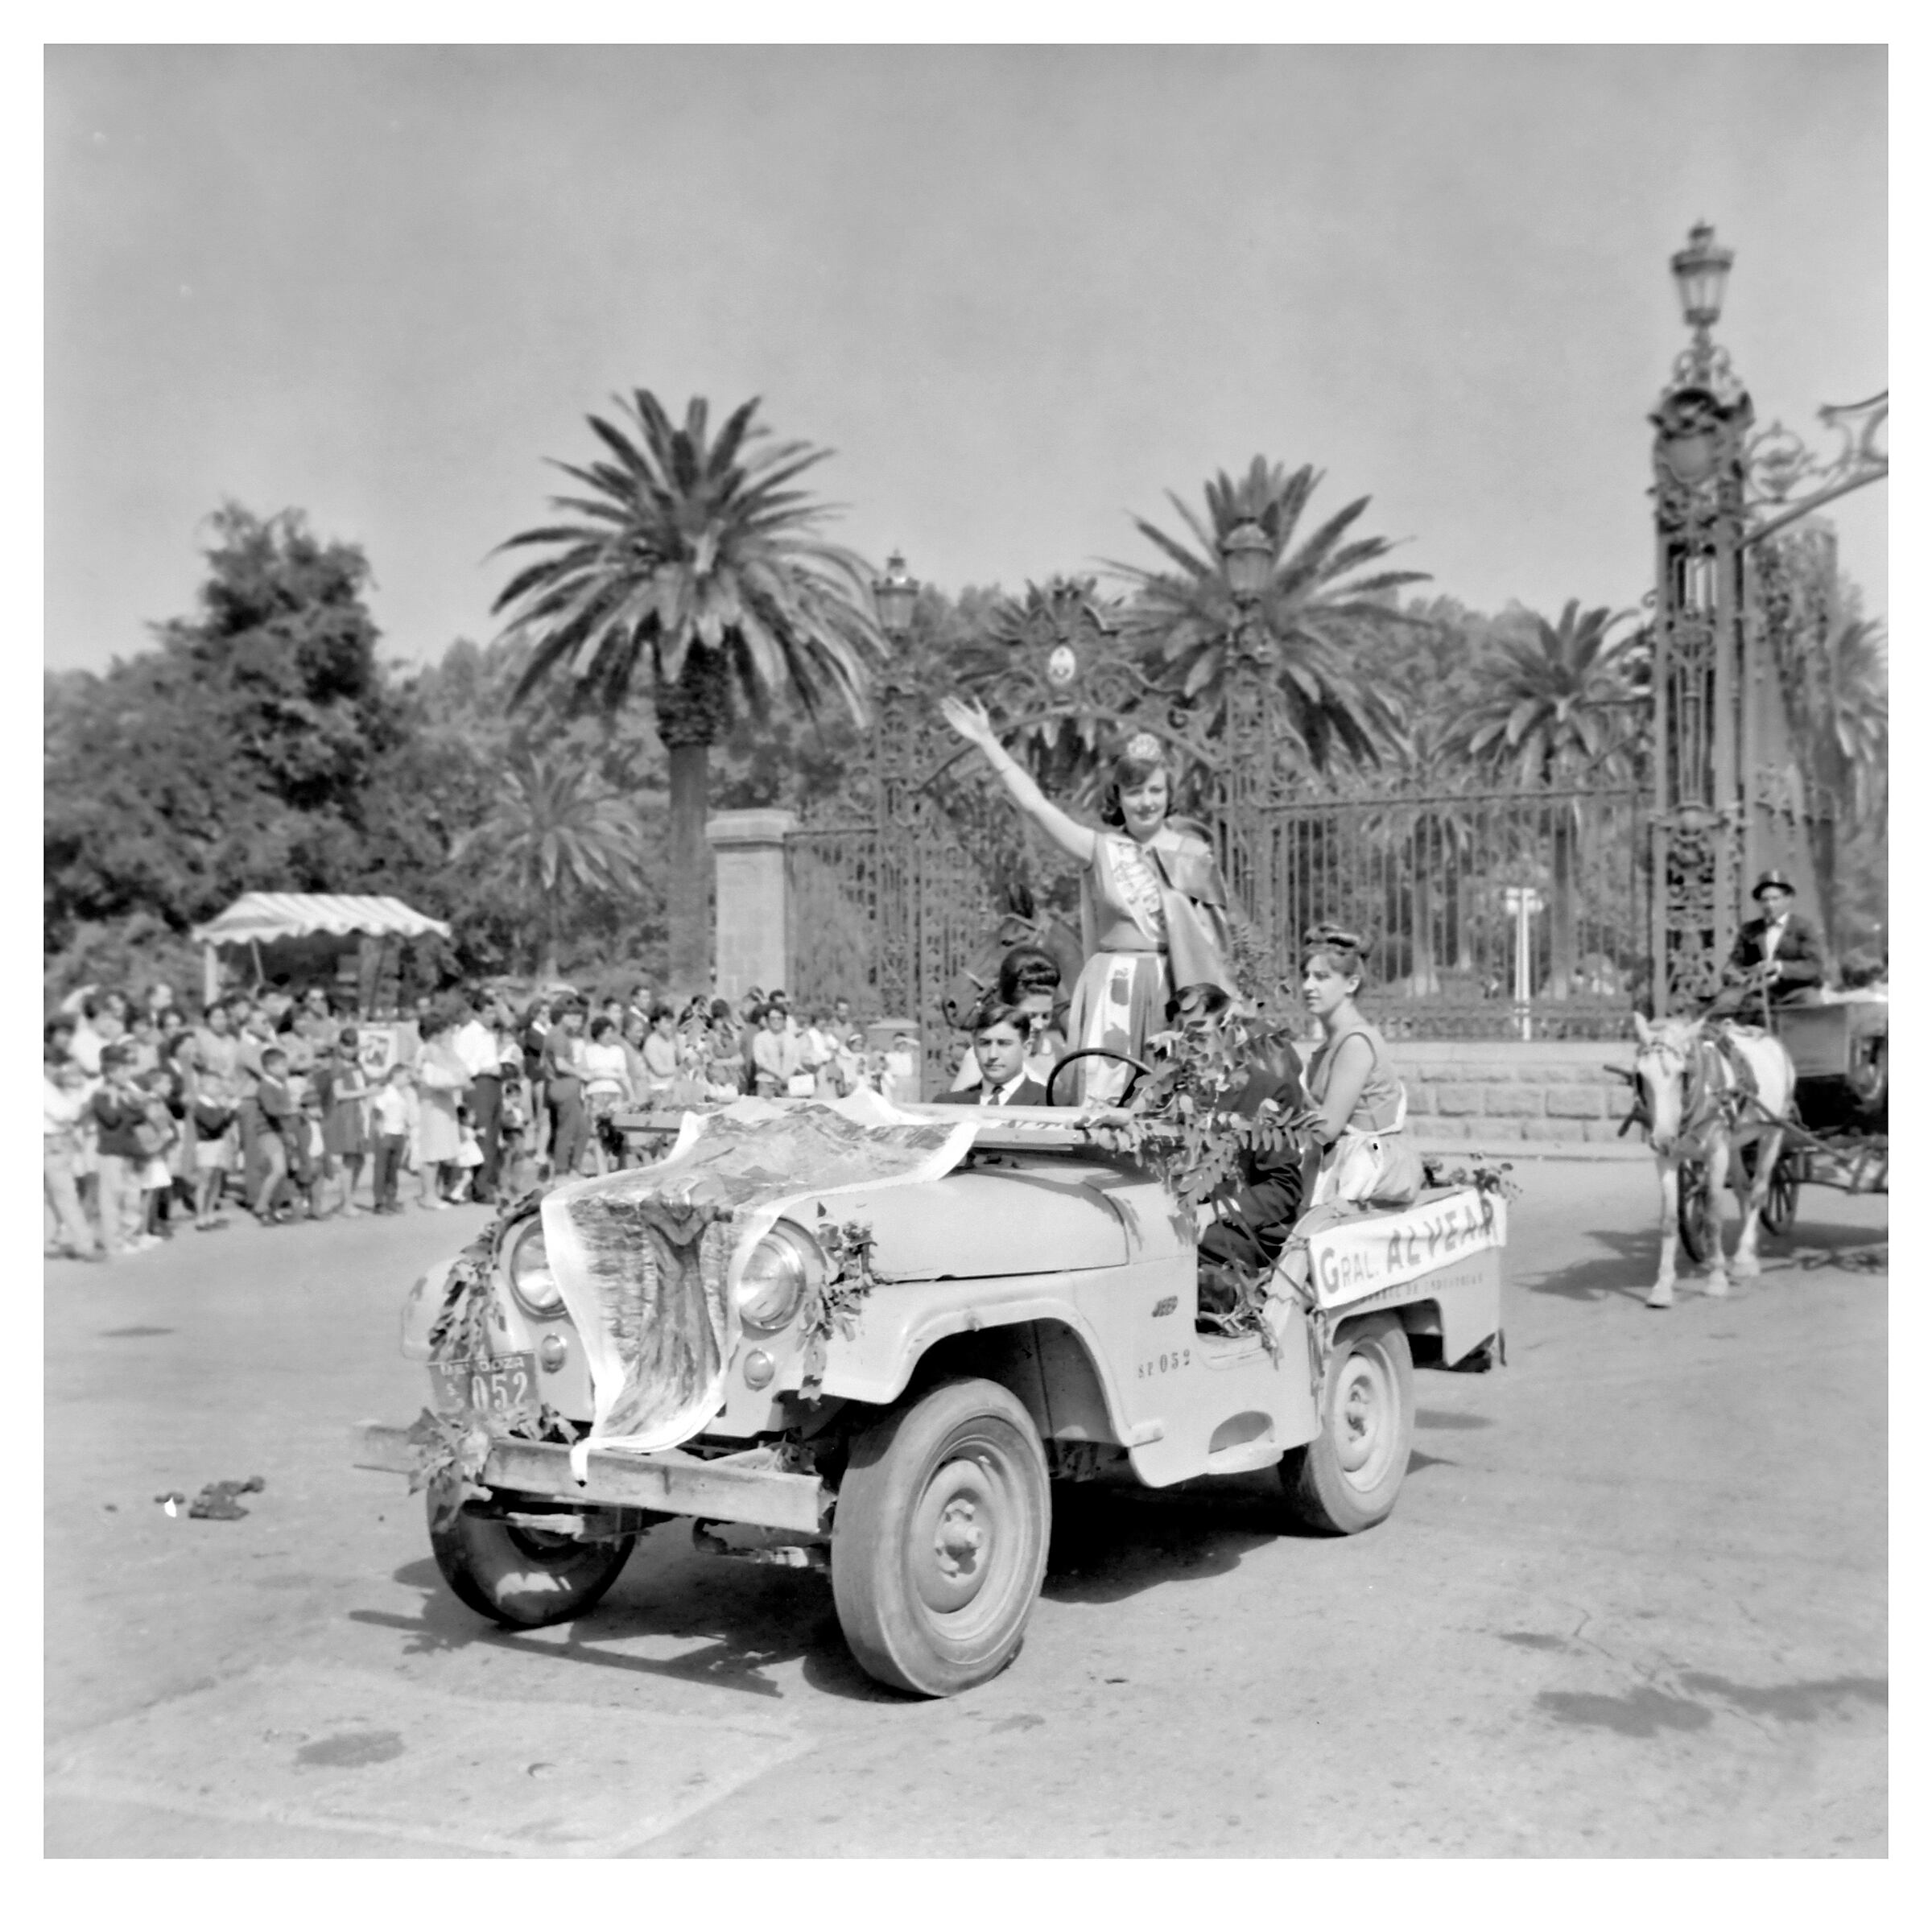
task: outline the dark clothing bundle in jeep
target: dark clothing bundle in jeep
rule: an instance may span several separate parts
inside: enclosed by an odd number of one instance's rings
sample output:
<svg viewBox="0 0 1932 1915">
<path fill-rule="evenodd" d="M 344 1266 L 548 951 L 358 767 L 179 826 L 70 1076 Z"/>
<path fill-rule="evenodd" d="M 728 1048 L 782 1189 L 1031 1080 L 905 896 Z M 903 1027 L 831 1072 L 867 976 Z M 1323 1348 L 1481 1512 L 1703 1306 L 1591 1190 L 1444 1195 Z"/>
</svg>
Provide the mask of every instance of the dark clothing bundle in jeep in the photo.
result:
<svg viewBox="0 0 1932 1915">
<path fill-rule="evenodd" d="M 1298 1213 L 1304 1186 L 1302 1148 L 1286 1138 L 1278 1146 L 1243 1149 L 1238 1158 L 1236 1182 L 1216 1194 L 1219 1216 L 1201 1232 L 1199 1251 L 1200 1310 L 1208 1313 L 1226 1313 L 1242 1300 L 1241 1277 L 1251 1281 L 1277 1257 Z M 1220 1107 L 1239 1116 L 1253 1119 L 1271 1101 L 1285 1117 L 1294 1115 L 1307 1104 L 1298 1057 L 1284 1046 L 1285 1055 L 1258 1060 L 1239 1090 Z"/>
</svg>

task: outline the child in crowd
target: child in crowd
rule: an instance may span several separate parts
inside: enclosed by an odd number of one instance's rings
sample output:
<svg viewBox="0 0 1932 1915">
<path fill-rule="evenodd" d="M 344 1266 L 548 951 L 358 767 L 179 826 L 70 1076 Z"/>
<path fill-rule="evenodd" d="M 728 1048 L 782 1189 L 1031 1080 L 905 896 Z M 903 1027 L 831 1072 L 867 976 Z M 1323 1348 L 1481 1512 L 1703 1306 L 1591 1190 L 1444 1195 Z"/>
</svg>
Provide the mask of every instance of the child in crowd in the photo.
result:
<svg viewBox="0 0 1932 1915">
<path fill-rule="evenodd" d="M 374 1213 L 393 1216 L 402 1212 L 398 1197 L 398 1177 L 407 1156 L 413 1117 L 412 1102 L 407 1066 L 398 1064 L 393 1066 L 373 1100 L 375 1155 Z"/>
<path fill-rule="evenodd" d="M 102 1047 L 99 1059 L 104 1081 L 91 1098 L 90 1108 L 96 1127 L 98 1157 L 98 1205 L 102 1246 L 109 1256 L 148 1248 L 156 1241 L 140 1229 L 143 1203 L 142 1180 L 145 1151 L 137 1133 L 146 1125 L 146 1099 L 133 1082 L 134 1061 L 130 1052 L 114 1043 Z"/>
<path fill-rule="evenodd" d="M 140 1176 L 144 1204 L 143 1234 L 159 1241 L 171 1236 L 169 1222 L 174 1171 L 171 1160 L 180 1138 L 180 1126 L 170 1111 L 167 1099 L 171 1075 L 166 1068 L 158 1066 L 145 1073 L 137 1082 L 143 1096 L 147 1133 L 138 1141 L 158 1146 L 142 1158 Z"/>
</svg>

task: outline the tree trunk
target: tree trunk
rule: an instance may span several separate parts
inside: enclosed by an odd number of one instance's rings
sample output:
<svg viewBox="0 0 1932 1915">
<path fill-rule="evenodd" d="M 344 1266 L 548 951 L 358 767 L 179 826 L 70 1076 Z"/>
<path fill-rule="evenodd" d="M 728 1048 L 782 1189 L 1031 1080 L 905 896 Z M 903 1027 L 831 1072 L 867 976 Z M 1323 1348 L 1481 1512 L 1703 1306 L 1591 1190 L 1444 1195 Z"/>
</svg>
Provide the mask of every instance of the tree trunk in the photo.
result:
<svg viewBox="0 0 1932 1915">
<path fill-rule="evenodd" d="M 683 1001 L 698 991 L 708 993 L 712 987 L 712 930 L 710 902 L 710 854 L 704 832 L 708 815 L 708 745 L 701 743 L 670 745 L 667 883 L 668 993 L 672 1001 Z"/>
<path fill-rule="evenodd" d="M 728 715 L 728 687 L 722 657 L 692 644 L 675 683 L 658 677 L 654 687 L 657 724 L 669 757 L 667 894 L 668 994 L 675 1001 L 712 988 L 711 857 L 704 832 L 708 813 L 708 752 Z"/>
<path fill-rule="evenodd" d="M 547 890 L 543 894 L 540 906 L 537 973 L 537 984 L 545 992 L 555 988 L 560 980 L 557 901 L 554 892 Z"/>
</svg>

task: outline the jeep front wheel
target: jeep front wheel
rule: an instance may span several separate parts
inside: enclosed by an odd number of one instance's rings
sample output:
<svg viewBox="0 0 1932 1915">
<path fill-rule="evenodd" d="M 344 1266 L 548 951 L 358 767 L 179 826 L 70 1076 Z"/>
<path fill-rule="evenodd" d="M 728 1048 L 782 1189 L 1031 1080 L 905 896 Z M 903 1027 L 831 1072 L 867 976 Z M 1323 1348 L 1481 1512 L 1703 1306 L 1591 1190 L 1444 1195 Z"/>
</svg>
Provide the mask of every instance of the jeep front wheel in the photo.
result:
<svg viewBox="0 0 1932 1915">
<path fill-rule="evenodd" d="M 588 1540 L 481 1513 L 478 1504 L 459 1501 L 456 1491 L 446 1478 L 437 1478 L 427 1487 L 430 1538 L 437 1566 L 452 1592 L 474 1611 L 511 1629 L 528 1629 L 574 1619 L 592 1608 L 620 1575 L 635 1545 L 635 1533 Z"/>
<path fill-rule="evenodd" d="M 988 1380 L 968 1379 L 947 1382 L 895 1409 L 854 1440 L 835 1513 L 830 1563 L 835 1603 L 844 1636 L 857 1661 L 879 1682 L 919 1695 L 952 1695 L 991 1678 L 1016 1656 L 1046 1570 L 1051 1525 L 1050 1488 L 1043 1449 L 1030 1415 L 1013 1393 Z"/>
<path fill-rule="evenodd" d="M 1355 1533 L 1383 1521 L 1394 1506 L 1407 1470 L 1412 1447 L 1414 1414 L 1412 1360 L 1406 1335 L 1397 1317 L 1385 1313 L 1347 1323 L 1338 1331 L 1326 1369 L 1321 1398 L 1319 1432 L 1312 1442 L 1284 1456 L 1278 1467 L 1284 1487 L 1298 1515 L 1313 1529 L 1334 1534 Z"/>
</svg>

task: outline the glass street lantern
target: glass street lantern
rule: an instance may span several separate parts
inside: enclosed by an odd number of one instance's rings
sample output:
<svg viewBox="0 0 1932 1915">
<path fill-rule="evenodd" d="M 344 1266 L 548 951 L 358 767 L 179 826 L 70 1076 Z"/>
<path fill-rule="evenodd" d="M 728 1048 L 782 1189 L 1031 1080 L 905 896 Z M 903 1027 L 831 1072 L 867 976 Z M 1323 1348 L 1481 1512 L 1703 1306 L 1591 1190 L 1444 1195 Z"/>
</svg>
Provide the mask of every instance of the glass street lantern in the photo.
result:
<svg viewBox="0 0 1932 1915">
<path fill-rule="evenodd" d="M 1714 228 L 1701 221 L 1690 229 L 1688 245 L 1671 257 L 1671 270 L 1676 283 L 1686 323 L 1699 332 L 1708 331 L 1720 318 L 1725 287 L 1734 257 L 1732 250 L 1715 246 Z"/>
<path fill-rule="evenodd" d="M 1246 600 L 1258 598 L 1269 581 L 1274 569 L 1274 549 L 1269 537 L 1256 521 L 1245 518 L 1232 528 L 1220 548 L 1228 582 L 1237 598 Z"/>
<path fill-rule="evenodd" d="M 873 588 L 880 626 L 890 637 L 902 638 L 910 632 L 920 586 L 910 573 L 902 555 L 895 551 L 889 559 L 885 575 L 873 582 Z"/>
</svg>

